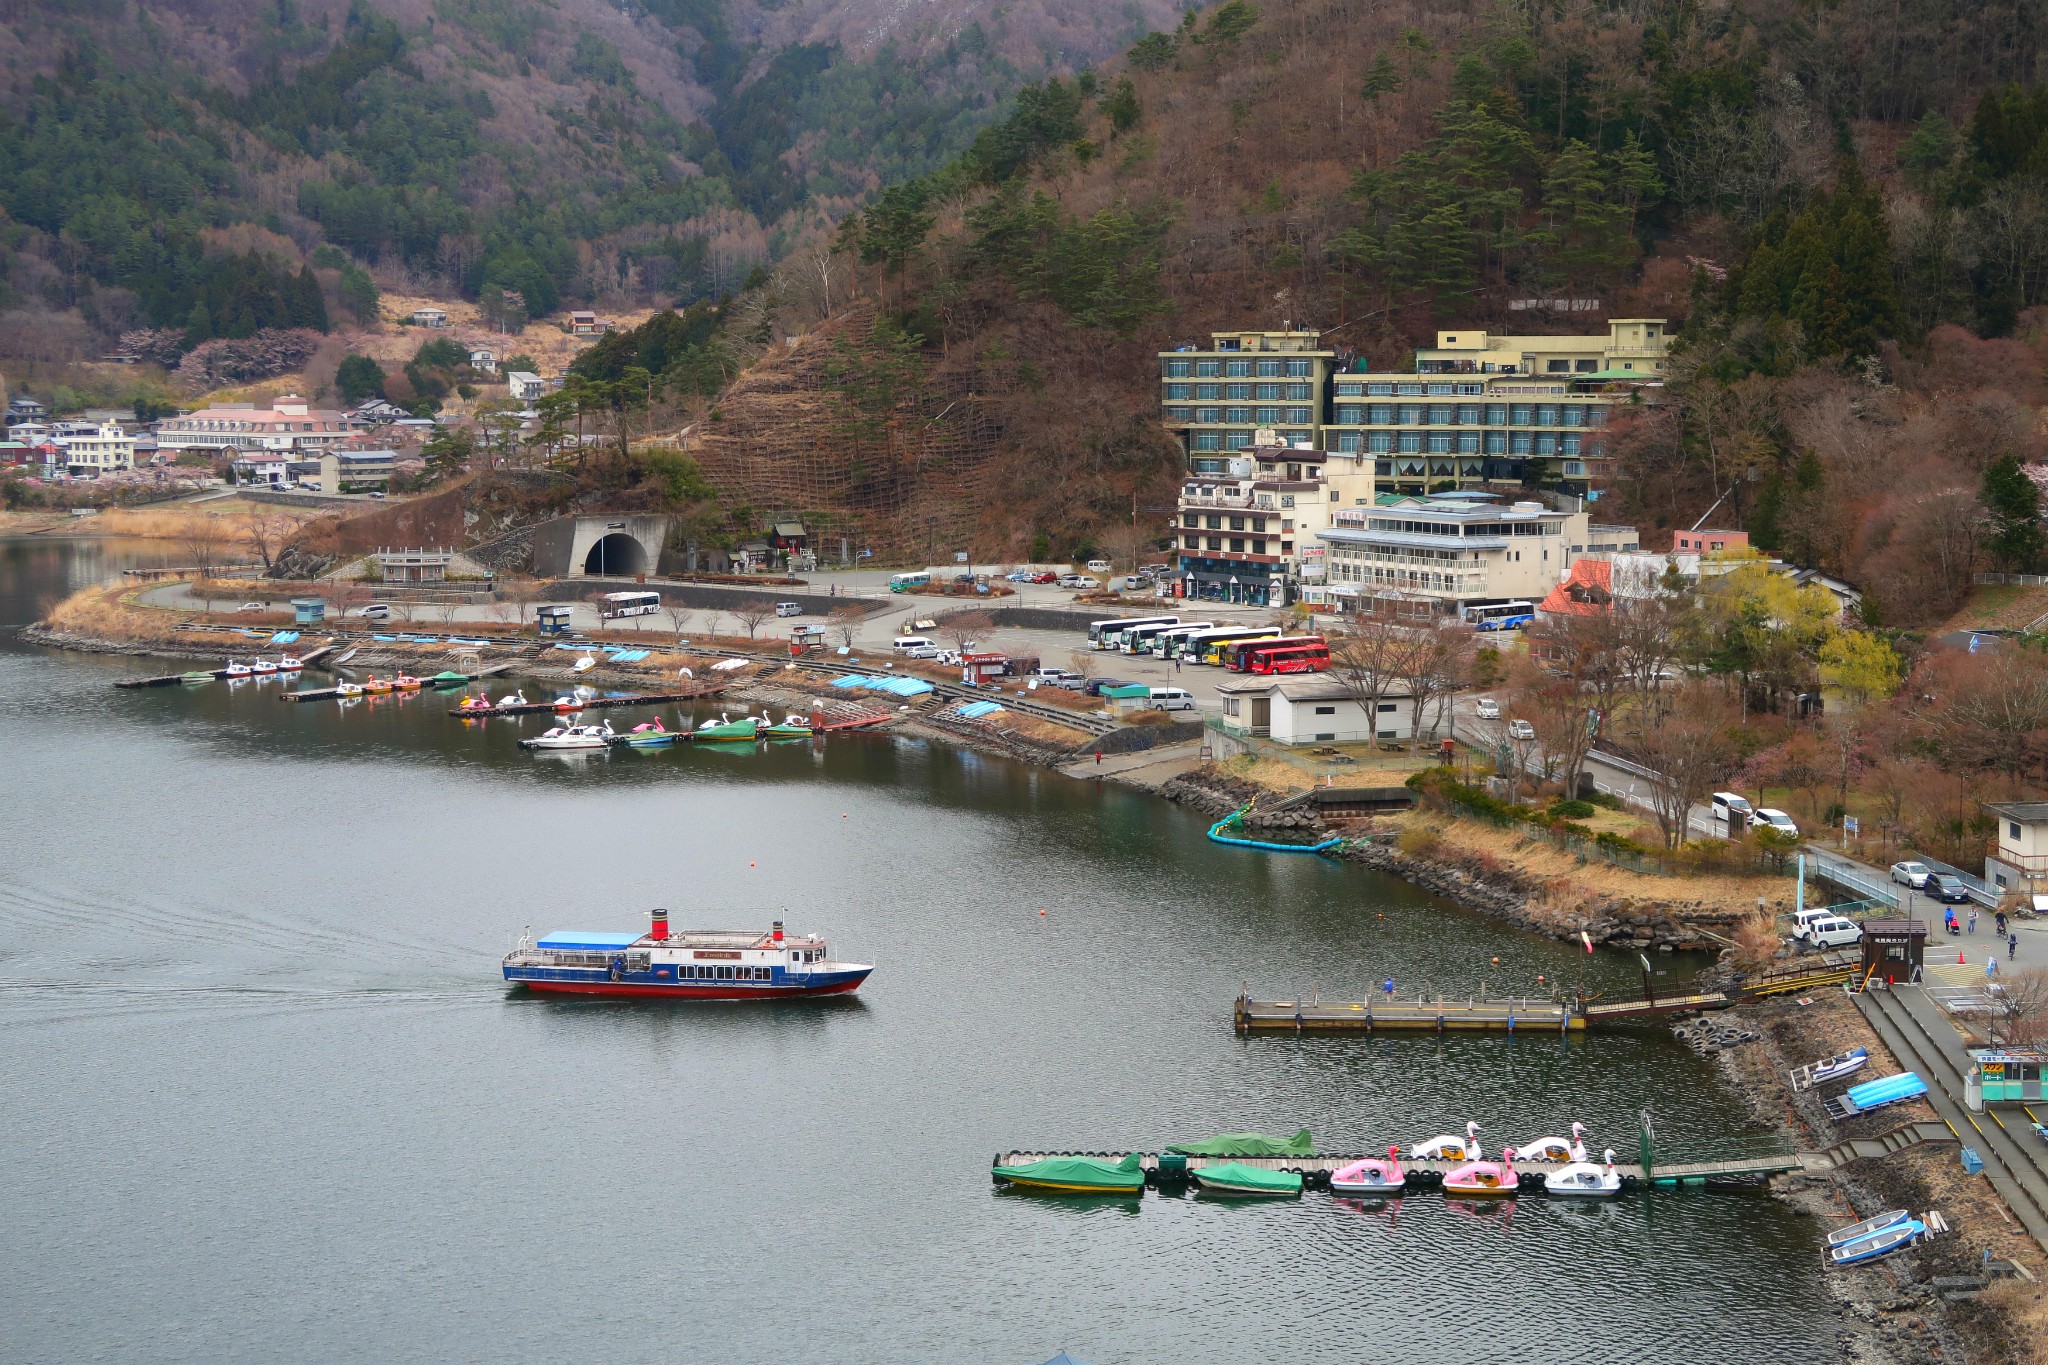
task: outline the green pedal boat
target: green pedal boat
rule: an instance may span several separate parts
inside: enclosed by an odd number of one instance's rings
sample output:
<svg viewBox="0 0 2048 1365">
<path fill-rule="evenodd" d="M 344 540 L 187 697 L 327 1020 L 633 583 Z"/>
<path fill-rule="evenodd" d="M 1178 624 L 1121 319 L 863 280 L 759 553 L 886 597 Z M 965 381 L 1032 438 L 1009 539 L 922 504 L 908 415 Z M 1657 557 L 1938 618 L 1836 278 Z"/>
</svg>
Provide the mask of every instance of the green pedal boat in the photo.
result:
<svg viewBox="0 0 2048 1365">
<path fill-rule="evenodd" d="M 757 723 L 754 718 L 748 717 L 737 721 L 707 722 L 691 732 L 690 737 L 694 742 L 751 741 L 757 737 Z"/>
<path fill-rule="evenodd" d="M 1054 1157 L 1016 1166 L 995 1165 L 992 1170 L 992 1178 L 1022 1188 L 1065 1193 L 1134 1195 L 1142 1192 L 1145 1181 L 1138 1154 L 1133 1153 L 1116 1162 L 1101 1158 L 1079 1157 Z"/>
<path fill-rule="evenodd" d="M 1204 1193 L 1229 1196 L 1278 1197 L 1298 1196 L 1303 1190 L 1303 1177 L 1295 1173 L 1257 1168 L 1234 1162 L 1195 1168 L 1188 1172 Z"/>
</svg>

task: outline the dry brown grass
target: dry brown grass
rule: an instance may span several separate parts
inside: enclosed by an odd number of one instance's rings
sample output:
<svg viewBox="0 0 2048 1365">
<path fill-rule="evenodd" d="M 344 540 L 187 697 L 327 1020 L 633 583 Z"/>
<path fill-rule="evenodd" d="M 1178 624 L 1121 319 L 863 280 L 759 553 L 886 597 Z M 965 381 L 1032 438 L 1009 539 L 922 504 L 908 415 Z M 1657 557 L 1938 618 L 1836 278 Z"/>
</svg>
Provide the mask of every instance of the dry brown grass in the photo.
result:
<svg viewBox="0 0 2048 1365">
<path fill-rule="evenodd" d="M 1986 1288 L 1978 1301 L 1981 1306 L 2002 1316 L 2008 1325 L 2013 1360 L 2023 1365 L 2048 1365 L 2048 1287 L 2014 1278 L 1997 1282 Z"/>
<path fill-rule="evenodd" d="M 1738 966 L 1745 970 L 1760 970 L 1774 961 L 1781 942 L 1776 928 L 1775 917 L 1765 912 L 1753 910 L 1740 921 L 1732 935 Z"/>
</svg>

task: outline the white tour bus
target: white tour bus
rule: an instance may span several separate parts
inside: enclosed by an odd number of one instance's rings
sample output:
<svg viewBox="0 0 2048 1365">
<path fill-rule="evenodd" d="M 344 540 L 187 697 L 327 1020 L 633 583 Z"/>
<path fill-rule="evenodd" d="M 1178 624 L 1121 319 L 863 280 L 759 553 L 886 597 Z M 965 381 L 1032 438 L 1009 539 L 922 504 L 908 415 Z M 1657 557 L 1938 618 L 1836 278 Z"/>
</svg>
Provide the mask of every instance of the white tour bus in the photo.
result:
<svg viewBox="0 0 2048 1365">
<path fill-rule="evenodd" d="M 1162 630 L 1150 640 L 1150 651 L 1156 656 L 1167 659 L 1173 658 L 1180 644 L 1189 636 L 1216 628 L 1213 622 L 1202 621 L 1198 622 L 1187 622 Z"/>
<path fill-rule="evenodd" d="M 1088 631 L 1089 639 L 1093 647 L 1100 651 L 1118 647 L 1124 630 L 1145 626 L 1170 626 L 1178 624 L 1181 619 L 1176 615 L 1149 617 L 1126 617 L 1091 622 Z"/>
<path fill-rule="evenodd" d="M 655 613 L 661 609 L 661 598 L 658 592 L 648 591 L 626 591 L 605 594 L 599 609 L 600 618 L 607 620 Z"/>
</svg>

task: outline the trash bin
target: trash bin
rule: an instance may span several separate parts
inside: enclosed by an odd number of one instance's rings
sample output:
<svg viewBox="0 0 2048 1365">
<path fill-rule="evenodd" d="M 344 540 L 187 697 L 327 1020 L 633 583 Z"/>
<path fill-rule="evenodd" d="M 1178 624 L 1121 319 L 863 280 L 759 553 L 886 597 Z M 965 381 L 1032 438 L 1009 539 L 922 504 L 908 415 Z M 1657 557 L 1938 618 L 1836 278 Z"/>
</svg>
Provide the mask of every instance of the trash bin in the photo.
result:
<svg viewBox="0 0 2048 1365">
<path fill-rule="evenodd" d="M 1980 1155 L 1976 1149 L 1966 1146 L 1961 1149 L 1961 1164 L 1966 1174 L 1975 1175 L 1982 1173 L 1984 1164 Z"/>
</svg>

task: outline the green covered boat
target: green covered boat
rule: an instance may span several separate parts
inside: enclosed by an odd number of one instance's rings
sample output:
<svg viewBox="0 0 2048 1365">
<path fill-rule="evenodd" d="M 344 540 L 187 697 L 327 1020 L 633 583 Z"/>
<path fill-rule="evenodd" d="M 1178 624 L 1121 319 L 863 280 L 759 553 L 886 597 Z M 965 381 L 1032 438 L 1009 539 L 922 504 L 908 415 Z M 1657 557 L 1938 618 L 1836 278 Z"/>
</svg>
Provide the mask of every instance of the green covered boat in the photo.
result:
<svg viewBox="0 0 2048 1365">
<path fill-rule="evenodd" d="M 216 680 L 213 672 L 191 671 L 183 674 L 180 679 L 184 684 L 193 685 L 205 684 Z"/>
<path fill-rule="evenodd" d="M 1018 1187 L 1065 1193 L 1105 1194 L 1141 1194 L 1145 1181 L 1138 1154 L 1133 1153 L 1116 1162 L 1101 1158 L 1079 1157 L 1054 1157 L 1018 1166 L 995 1165 L 992 1170 L 993 1178 Z"/>
<path fill-rule="evenodd" d="M 435 687 L 448 687 L 466 684 L 472 680 L 468 675 L 452 670 L 445 670 L 432 676 L 427 681 Z"/>
<path fill-rule="evenodd" d="M 1301 1194 L 1304 1182 L 1301 1174 L 1251 1167 L 1234 1161 L 1213 1166 L 1193 1168 L 1189 1173 L 1205 1193 L 1236 1196 L 1289 1197 Z"/>
<path fill-rule="evenodd" d="M 760 731 L 761 737 L 769 739 L 811 738 L 814 732 L 809 725 L 776 724 L 766 727 Z"/>
<path fill-rule="evenodd" d="M 1305 1157 L 1315 1154 L 1310 1130 L 1303 1128 L 1287 1139 L 1278 1139 L 1255 1133 L 1223 1134 L 1203 1141 L 1169 1146 L 1166 1152 L 1195 1156 L 1220 1156 Z"/>
<path fill-rule="evenodd" d="M 757 722 L 752 716 L 736 721 L 705 724 L 691 732 L 691 737 L 695 742 L 750 741 L 756 738 Z"/>
</svg>

